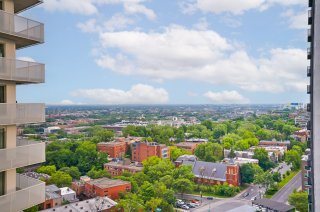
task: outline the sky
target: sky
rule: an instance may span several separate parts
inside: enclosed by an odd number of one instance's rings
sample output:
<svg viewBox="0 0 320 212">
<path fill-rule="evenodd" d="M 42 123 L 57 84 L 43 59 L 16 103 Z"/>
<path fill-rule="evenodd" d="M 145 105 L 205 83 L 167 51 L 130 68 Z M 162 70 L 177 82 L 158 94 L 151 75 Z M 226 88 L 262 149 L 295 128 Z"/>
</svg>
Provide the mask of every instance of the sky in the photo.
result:
<svg viewBox="0 0 320 212">
<path fill-rule="evenodd" d="M 17 52 L 17 57 L 46 64 L 46 84 L 24 85 L 18 87 L 18 102 L 44 102 L 48 104 L 222 104 L 267 104 L 297 102 L 307 102 L 306 88 L 308 83 L 306 72 L 308 64 L 306 52 L 307 44 L 307 0 L 301 0 L 94 0 L 44 0 L 44 3 L 20 14 L 18 14 L 45 23 L 45 44 L 23 49 Z"/>
</svg>

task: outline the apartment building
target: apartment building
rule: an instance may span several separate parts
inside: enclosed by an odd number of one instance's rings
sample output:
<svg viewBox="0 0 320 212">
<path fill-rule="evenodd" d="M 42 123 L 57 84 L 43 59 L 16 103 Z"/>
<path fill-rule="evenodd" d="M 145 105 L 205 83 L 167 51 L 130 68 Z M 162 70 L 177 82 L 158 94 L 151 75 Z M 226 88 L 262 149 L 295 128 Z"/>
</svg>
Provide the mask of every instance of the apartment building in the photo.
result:
<svg viewBox="0 0 320 212">
<path fill-rule="evenodd" d="M 16 59 L 16 50 L 39 44 L 44 42 L 44 25 L 36 21 L 25 18 L 17 14 L 43 2 L 39 0 L 0 0 L 0 205 L 1 211 L 12 212 L 20 211 L 41 203 L 45 201 L 45 183 L 27 176 L 17 174 L 16 169 L 22 167 L 43 162 L 45 161 L 45 144 L 28 142 L 17 143 L 17 125 L 21 124 L 38 123 L 45 121 L 45 108 L 44 104 L 25 104 L 17 103 L 16 92 L 16 86 L 30 84 L 43 83 L 45 79 L 44 65 L 39 63 L 24 61 Z"/>
<path fill-rule="evenodd" d="M 107 153 L 110 158 L 121 158 L 125 157 L 125 156 L 127 149 L 127 143 L 125 142 L 101 142 L 97 144 L 97 148 L 99 152 L 102 152 Z"/>
<path fill-rule="evenodd" d="M 320 146 L 319 142 L 320 136 L 320 92 L 320 71 L 320 66 L 320 1 L 312 0 L 307 0 L 310 8 L 308 15 L 308 23 L 310 27 L 308 31 L 308 42 L 310 42 L 310 47 L 307 52 L 307 57 L 310 61 L 310 65 L 307 69 L 307 76 L 310 77 L 310 84 L 307 88 L 307 93 L 310 94 L 310 104 L 307 105 L 308 112 L 311 112 L 310 119 L 307 125 L 307 127 L 310 132 L 311 137 L 308 141 L 308 146 L 311 150 L 311 154 L 308 159 L 306 168 L 310 174 L 308 182 L 308 186 L 311 186 L 308 190 L 309 211 L 320 211 Z"/>
<path fill-rule="evenodd" d="M 104 169 L 112 175 L 112 177 L 119 176 L 120 176 L 126 171 L 130 173 L 134 173 L 141 172 L 143 169 L 143 167 L 141 163 L 133 163 L 128 159 L 123 159 L 125 160 L 111 162 L 104 164 Z"/>
<path fill-rule="evenodd" d="M 156 156 L 163 159 L 170 159 L 170 149 L 166 145 L 155 143 L 157 142 L 136 142 L 132 144 L 131 143 L 132 157 L 132 161 L 138 162 L 142 162 L 144 160 L 148 159 L 149 157 Z"/>
<path fill-rule="evenodd" d="M 187 150 L 188 151 L 192 153 L 193 155 L 195 151 L 195 150 L 200 143 L 201 145 L 201 143 L 185 142 L 182 142 L 175 144 L 175 146 L 181 149 Z"/>
</svg>

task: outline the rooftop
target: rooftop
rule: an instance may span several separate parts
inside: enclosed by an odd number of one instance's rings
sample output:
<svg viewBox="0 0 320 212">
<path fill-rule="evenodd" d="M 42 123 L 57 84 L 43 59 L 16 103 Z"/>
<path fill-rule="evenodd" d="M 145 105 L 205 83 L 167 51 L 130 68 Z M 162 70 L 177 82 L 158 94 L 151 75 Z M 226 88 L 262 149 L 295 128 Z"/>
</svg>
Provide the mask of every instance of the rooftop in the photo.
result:
<svg viewBox="0 0 320 212">
<path fill-rule="evenodd" d="M 117 179 L 117 180 L 106 178 L 102 178 L 98 179 L 92 180 L 86 183 L 89 183 L 87 184 L 98 186 L 96 187 L 103 188 L 101 189 L 107 188 L 123 185 L 129 184 L 130 182 Z"/>
<path fill-rule="evenodd" d="M 285 212 L 294 211 L 295 208 L 293 206 L 287 205 L 283 203 L 278 202 L 268 199 L 257 199 L 252 202 L 253 205 L 257 205 L 268 209 L 280 212 Z"/>
<path fill-rule="evenodd" d="M 61 192 L 62 197 L 63 196 L 69 194 L 75 194 L 75 191 L 74 191 L 68 187 L 62 187 L 64 188 L 60 188 Z"/>
<path fill-rule="evenodd" d="M 142 171 L 143 167 L 144 166 L 139 165 L 141 166 L 134 164 L 136 163 L 125 164 L 124 165 L 122 161 L 118 162 L 110 162 L 103 165 L 105 165 L 122 168 L 125 168 L 133 170 Z"/>
<path fill-rule="evenodd" d="M 97 212 L 102 211 L 113 208 L 113 207 L 117 205 L 117 203 L 109 198 L 105 197 L 95 197 L 97 198 L 90 199 L 83 201 L 70 204 L 45 210 L 42 211 L 49 212 L 64 212 L 68 211 L 77 212 L 81 212 L 85 211 L 90 212 Z"/>
</svg>

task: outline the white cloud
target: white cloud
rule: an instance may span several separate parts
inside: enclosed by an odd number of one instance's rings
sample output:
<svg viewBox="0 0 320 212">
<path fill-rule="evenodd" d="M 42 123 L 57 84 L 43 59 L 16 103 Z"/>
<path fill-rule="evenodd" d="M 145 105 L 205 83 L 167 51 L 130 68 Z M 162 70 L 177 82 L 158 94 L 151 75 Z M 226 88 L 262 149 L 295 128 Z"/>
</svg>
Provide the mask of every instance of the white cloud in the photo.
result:
<svg viewBox="0 0 320 212">
<path fill-rule="evenodd" d="M 124 9 L 127 14 L 141 14 L 145 15 L 148 19 L 152 20 L 156 19 L 156 14 L 152 9 L 148 8 L 142 4 L 146 0 L 46 0 L 42 6 L 45 10 L 50 11 L 61 11 L 68 12 L 76 14 L 89 15 L 93 15 L 98 13 L 98 7 L 102 5 L 115 4 L 122 4 Z"/>
<path fill-rule="evenodd" d="M 192 26 L 196 29 L 201 30 L 207 30 L 209 26 L 209 24 L 206 19 L 207 18 L 200 18 L 198 22 L 199 23 L 197 23 Z"/>
<path fill-rule="evenodd" d="M 62 105 L 74 105 L 75 103 L 73 101 L 69 100 L 63 100 L 59 103 Z"/>
<path fill-rule="evenodd" d="M 73 92 L 72 91 L 72 95 L 77 97 L 81 97 L 93 100 L 95 103 L 102 104 L 161 104 L 169 102 L 169 97 L 168 93 L 165 89 L 161 88 L 155 88 L 151 86 L 143 84 L 137 84 L 132 86 L 130 90 L 126 91 L 117 89 L 83 89 Z"/>
<path fill-rule="evenodd" d="M 265 10 L 274 5 L 286 6 L 301 5 L 306 5 L 308 1 L 300 0 L 236 0 L 236 4 L 234 0 L 195 0 L 193 4 L 190 3 L 182 4 L 182 12 L 192 12 L 198 9 L 204 12 L 209 12 L 217 14 L 224 13 L 230 13 L 234 15 L 240 15 L 249 10 L 255 9 L 260 11 Z"/>
<path fill-rule="evenodd" d="M 29 57 L 21 56 L 23 57 L 19 57 L 16 59 L 29 62 L 36 62 L 33 58 Z"/>
<path fill-rule="evenodd" d="M 236 91 L 234 89 L 233 91 L 229 91 L 215 92 L 209 91 L 203 95 L 205 96 L 205 97 L 213 103 L 216 104 L 245 104 L 249 103 L 249 100 Z"/>
<path fill-rule="evenodd" d="M 251 91 L 275 92 L 294 91 L 304 91 L 302 84 L 306 84 L 305 69 L 307 63 L 305 50 L 297 49 L 273 49 L 267 52 L 267 56 L 255 58 L 256 57 L 250 57 L 243 47 L 239 47 L 236 43 L 231 42 L 221 36 L 217 33 L 210 30 L 198 31 L 184 28 L 180 26 L 171 26 L 166 28 L 163 32 L 149 32 L 149 33 L 134 31 L 108 32 L 101 34 L 101 40 L 102 50 L 96 60 L 97 64 L 102 67 L 120 74 L 137 76 L 138 75 L 157 81 L 184 79 L 210 83 L 216 85 L 232 85 L 244 90 Z M 107 51 L 111 48 L 113 53 Z"/>
<path fill-rule="evenodd" d="M 283 17 L 286 17 L 289 23 L 290 28 L 295 29 L 307 29 L 308 27 L 307 20 L 308 14 L 307 10 L 305 11 L 296 12 L 292 10 L 289 10 L 282 14 Z"/>
<path fill-rule="evenodd" d="M 96 7 L 93 3 L 92 0 L 45 0 L 42 6 L 45 10 L 50 11 L 63 11 L 73 13 L 75 14 L 90 15 L 96 14 L 98 11 Z"/>
</svg>

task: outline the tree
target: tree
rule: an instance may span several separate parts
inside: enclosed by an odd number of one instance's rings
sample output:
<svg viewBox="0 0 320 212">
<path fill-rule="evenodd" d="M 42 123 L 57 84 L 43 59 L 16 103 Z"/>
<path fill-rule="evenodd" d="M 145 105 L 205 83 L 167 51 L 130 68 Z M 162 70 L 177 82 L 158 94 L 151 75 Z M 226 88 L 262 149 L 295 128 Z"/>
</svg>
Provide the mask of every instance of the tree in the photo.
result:
<svg viewBox="0 0 320 212">
<path fill-rule="evenodd" d="M 56 172 L 56 166 L 54 165 L 50 165 L 48 166 L 43 166 L 39 167 L 36 171 L 39 173 L 42 173 L 50 175 L 50 176 Z"/>
<path fill-rule="evenodd" d="M 54 184 L 58 186 L 59 187 L 70 186 L 72 181 L 72 177 L 68 174 L 64 172 L 58 171 L 54 173 L 49 180 L 50 185 L 51 184 Z"/>
<path fill-rule="evenodd" d="M 189 165 L 184 165 L 180 166 L 180 167 L 173 170 L 173 174 L 172 175 L 173 179 L 179 179 L 179 178 L 183 179 L 187 179 L 191 181 L 194 179 L 194 175 L 192 171 L 192 167 L 191 165 L 187 166 Z"/>
<path fill-rule="evenodd" d="M 247 163 L 249 164 L 243 164 L 240 169 L 241 178 L 241 182 L 244 183 L 250 183 L 254 182 L 255 177 L 258 173 L 259 174 L 263 173 L 263 171 L 260 166 L 259 166 L 255 164 L 251 164 Z"/>
<path fill-rule="evenodd" d="M 124 209 L 124 212 L 137 212 L 143 209 L 143 201 L 135 194 L 129 193 L 127 194 L 126 194 L 124 199 L 120 199 L 120 201 L 118 201 L 118 203 L 116 207 L 120 209 Z"/>
<path fill-rule="evenodd" d="M 167 176 L 163 176 L 162 179 L 161 177 L 159 181 L 163 183 L 165 185 L 166 185 L 167 188 L 171 188 L 173 183 L 174 179 L 171 175 L 165 175 Z"/>
<path fill-rule="evenodd" d="M 215 126 L 213 130 L 213 136 L 216 140 L 217 139 L 225 135 L 226 133 L 227 135 L 227 126 L 224 124 L 219 124 Z"/>
<path fill-rule="evenodd" d="M 161 205 L 162 201 L 162 199 L 160 198 L 153 198 L 155 197 L 151 198 L 148 202 L 147 200 L 145 209 L 149 211 L 154 211 Z"/>
<path fill-rule="evenodd" d="M 193 185 L 192 181 L 191 181 L 187 179 L 178 179 L 174 181 L 173 186 L 174 190 L 182 194 L 183 195 L 184 193 L 191 192 L 193 189 Z"/>
<path fill-rule="evenodd" d="M 293 149 L 288 151 L 287 152 L 285 156 L 285 160 L 287 164 L 292 164 L 294 170 L 296 170 L 300 169 L 301 163 L 301 156 L 297 150 Z"/>
<path fill-rule="evenodd" d="M 308 212 L 308 193 L 306 192 L 300 192 L 294 191 L 293 193 L 289 195 L 289 204 L 295 207 L 296 207 L 297 210 L 301 212 Z"/>
<path fill-rule="evenodd" d="M 271 172 L 265 171 L 267 172 L 263 172 L 259 174 L 255 175 L 254 183 L 257 184 L 259 184 L 263 186 L 268 190 L 270 187 L 270 186 L 274 184 L 273 176 Z"/>
<path fill-rule="evenodd" d="M 259 165 L 264 171 L 268 170 L 274 166 L 274 163 L 270 160 L 268 156 L 268 152 L 265 149 L 261 148 L 257 148 L 254 150 L 254 154 L 253 158 L 256 159 L 260 160 L 259 161 Z"/>
<path fill-rule="evenodd" d="M 96 169 L 94 166 L 88 173 L 87 171 L 87 175 L 91 178 L 94 179 L 103 178 L 101 177 L 106 177 L 111 178 L 111 174 L 105 170 L 103 169 L 96 170 Z"/>
<path fill-rule="evenodd" d="M 189 155 L 193 154 L 191 152 L 184 149 L 181 149 L 175 146 L 171 146 L 170 149 L 170 159 L 174 161 L 180 156 L 183 155 Z"/>
<path fill-rule="evenodd" d="M 70 167 L 64 167 L 59 170 L 60 171 L 64 172 L 68 174 L 74 179 L 80 179 L 81 174 L 78 168 L 74 166 Z"/>
<path fill-rule="evenodd" d="M 210 143 L 202 144 L 198 145 L 195 151 L 195 155 L 200 159 L 209 162 L 214 162 L 223 159 L 223 148 L 220 144 L 216 143 L 208 142 Z"/>
<path fill-rule="evenodd" d="M 138 192 L 138 196 L 145 202 L 150 200 L 155 196 L 155 192 L 156 192 L 153 186 L 154 185 L 147 181 L 143 183 Z"/>
</svg>

